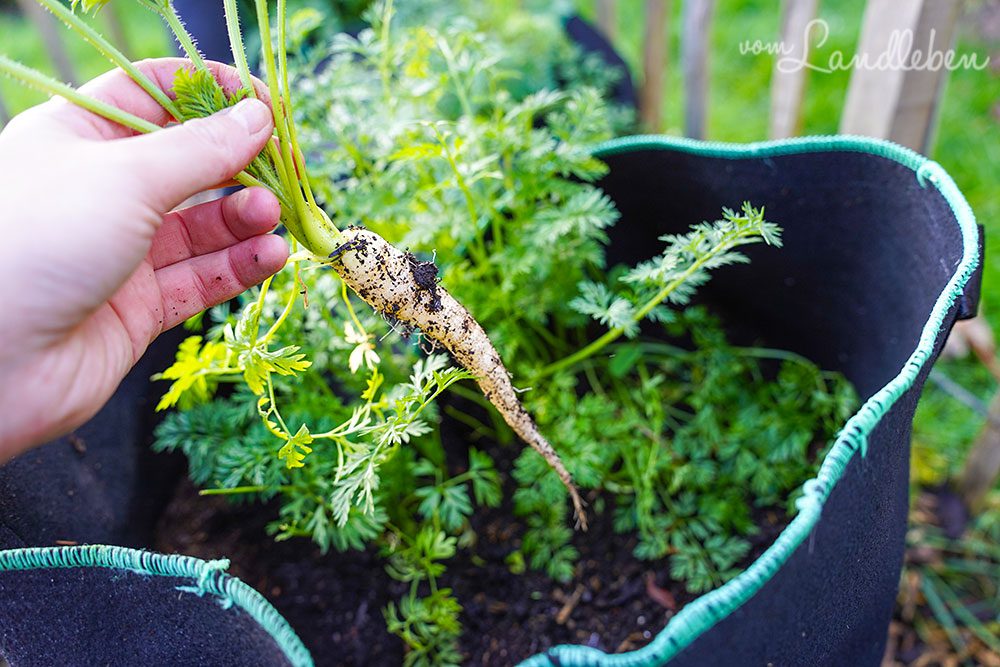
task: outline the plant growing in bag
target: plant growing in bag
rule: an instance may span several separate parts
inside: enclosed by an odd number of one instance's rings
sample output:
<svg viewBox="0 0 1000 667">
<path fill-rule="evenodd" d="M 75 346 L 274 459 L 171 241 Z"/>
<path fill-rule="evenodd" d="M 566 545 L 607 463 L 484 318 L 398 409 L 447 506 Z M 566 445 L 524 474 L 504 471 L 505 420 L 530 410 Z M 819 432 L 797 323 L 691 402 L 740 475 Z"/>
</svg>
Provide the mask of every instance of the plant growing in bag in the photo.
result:
<svg viewBox="0 0 1000 667">
<path fill-rule="evenodd" d="M 687 303 L 714 270 L 748 261 L 740 248 L 757 242 L 780 247 L 780 229 L 749 203 L 662 241 L 660 253 L 632 267 L 607 265 L 607 231 L 619 218 L 613 203 L 594 184 L 607 170 L 589 149 L 621 127 L 622 114 L 603 99 L 610 78 L 571 76 L 587 70 L 568 46 L 557 48 L 544 78 L 563 86 L 526 91 L 524 57 L 484 31 L 498 16 L 488 11 L 427 26 L 380 3 L 366 15 L 370 28 L 319 49 L 289 27 L 316 24 L 290 17 L 282 0 L 275 15 L 259 0 L 253 5 L 262 43 L 262 66 L 276 123 L 276 140 L 237 177 L 241 184 L 266 186 L 277 195 L 294 252 L 285 270 L 242 297 L 239 308 L 216 307 L 159 378 L 170 381 L 159 407 L 176 408 L 158 431 L 157 448 L 186 452 L 193 480 L 215 494 L 278 500 L 275 538 L 309 537 L 325 551 L 379 547 L 389 576 L 406 584 L 407 592 L 384 609 L 385 626 L 405 643 L 407 664 L 453 664 L 462 661 L 460 603 L 448 585 L 448 564 L 460 549 L 475 549 L 478 511 L 503 504 L 506 494 L 525 532 L 506 554 L 511 572 L 542 568 L 558 582 L 573 579 L 578 555 L 572 527 L 586 528 L 589 516 L 610 517 L 615 531 L 636 537 L 637 559 L 669 559 L 670 573 L 693 593 L 708 590 L 733 577 L 750 552 L 754 508 L 787 505 L 856 399 L 845 381 L 788 352 L 730 345 L 715 318 Z M 224 0 L 229 32 L 243 87 L 235 92 L 220 88 L 167 0 L 136 0 L 162 17 L 191 57 L 167 96 L 57 0 L 38 0 L 127 72 L 177 120 L 206 116 L 255 94 L 234 0 Z M 4 58 L 1 70 L 143 133 L 157 128 Z M 455 448 L 439 430 L 441 398 L 448 417 L 484 439 L 486 446 Z M 530 445 L 508 470 L 503 444 L 516 438 Z M 554 22 L 533 26 L 537 40 L 557 33 Z"/>
</svg>

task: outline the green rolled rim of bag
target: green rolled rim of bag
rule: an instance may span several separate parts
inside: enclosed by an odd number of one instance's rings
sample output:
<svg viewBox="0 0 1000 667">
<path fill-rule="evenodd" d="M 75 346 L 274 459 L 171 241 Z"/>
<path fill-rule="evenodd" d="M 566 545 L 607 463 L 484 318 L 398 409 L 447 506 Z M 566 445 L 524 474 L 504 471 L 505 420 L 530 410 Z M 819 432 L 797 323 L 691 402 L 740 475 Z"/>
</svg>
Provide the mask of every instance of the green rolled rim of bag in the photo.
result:
<svg viewBox="0 0 1000 667">
<path fill-rule="evenodd" d="M 584 646 L 563 644 L 521 662 L 525 667 L 578 667 L 594 665 L 639 666 L 664 664 L 753 597 L 776 574 L 817 525 L 827 499 L 855 456 L 867 456 L 869 435 L 899 398 L 911 388 L 934 353 L 934 346 L 950 312 L 972 278 L 980 262 L 979 233 L 972 210 L 949 175 L 937 163 L 891 142 L 852 136 L 809 137 L 748 144 L 730 144 L 651 135 L 617 139 L 597 146 L 593 153 L 599 158 L 641 150 L 670 151 L 730 160 L 763 159 L 809 153 L 838 152 L 860 153 L 884 158 L 910 169 L 921 188 L 935 188 L 948 204 L 960 229 L 963 256 L 943 291 L 937 297 L 920 334 L 917 345 L 894 377 L 873 394 L 844 426 L 815 477 L 804 484 L 802 497 L 796 501 L 797 513 L 775 542 L 742 573 L 726 584 L 684 606 L 645 648 L 614 655 Z M 0 571 L 64 568 L 106 568 L 127 570 L 144 575 L 182 577 L 193 582 L 187 592 L 217 596 L 223 608 L 235 606 L 247 612 L 276 643 L 291 665 L 312 666 L 313 659 L 291 626 L 262 595 L 243 582 L 222 572 L 228 561 L 205 561 L 186 556 L 159 554 L 120 547 L 90 546 L 14 549 L 0 552 Z"/>
<path fill-rule="evenodd" d="M 845 425 L 835 443 L 825 458 L 816 477 L 804 483 L 802 496 L 796 503 L 798 513 L 770 547 L 736 578 L 684 606 L 648 645 L 635 651 L 612 655 L 585 646 L 561 645 L 522 662 L 522 667 L 551 667 L 554 656 L 562 667 L 597 665 L 632 667 L 664 664 L 757 593 L 776 573 L 811 532 L 819 520 L 826 500 L 854 456 L 868 454 L 868 435 L 902 394 L 911 387 L 933 351 L 939 332 L 952 305 L 963 293 L 980 262 L 979 235 L 974 214 L 953 180 L 939 164 L 911 150 L 891 142 L 856 136 L 823 136 L 745 144 L 707 142 L 664 136 L 648 135 L 616 139 L 598 146 L 594 153 L 599 158 L 630 151 L 652 149 L 686 152 L 702 156 L 731 159 L 764 158 L 816 152 L 858 152 L 886 158 L 910 169 L 922 187 L 936 187 L 950 207 L 960 228 L 963 242 L 963 258 L 943 292 L 939 295 L 921 333 L 917 347 L 895 377 L 867 400 Z"/>
<path fill-rule="evenodd" d="M 216 596 L 222 609 L 239 608 L 246 612 L 274 641 L 291 664 L 296 667 L 310 667 L 314 664 L 311 655 L 285 618 L 257 591 L 242 581 L 225 573 L 229 563 L 227 559 L 208 561 L 184 555 L 170 555 L 109 545 L 84 545 L 78 546 L 26 548 L 0 551 L 0 571 L 10 571 L 61 568 L 103 568 L 128 571 L 147 576 L 173 577 L 191 580 L 191 585 L 178 588 L 180 592 Z"/>
</svg>

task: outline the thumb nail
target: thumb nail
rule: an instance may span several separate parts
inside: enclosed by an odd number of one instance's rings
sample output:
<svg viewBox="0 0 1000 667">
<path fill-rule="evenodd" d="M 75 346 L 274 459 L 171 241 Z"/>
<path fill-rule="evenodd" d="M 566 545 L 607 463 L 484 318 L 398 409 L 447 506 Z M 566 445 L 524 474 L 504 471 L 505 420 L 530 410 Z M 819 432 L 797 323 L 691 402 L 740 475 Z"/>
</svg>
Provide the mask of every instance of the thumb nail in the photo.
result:
<svg viewBox="0 0 1000 667">
<path fill-rule="evenodd" d="M 269 129 L 272 121 L 272 116 L 269 107 L 259 100 L 247 98 L 241 101 L 233 107 L 227 109 L 222 113 L 228 113 L 243 124 L 250 136 L 256 135 L 265 129 Z"/>
</svg>

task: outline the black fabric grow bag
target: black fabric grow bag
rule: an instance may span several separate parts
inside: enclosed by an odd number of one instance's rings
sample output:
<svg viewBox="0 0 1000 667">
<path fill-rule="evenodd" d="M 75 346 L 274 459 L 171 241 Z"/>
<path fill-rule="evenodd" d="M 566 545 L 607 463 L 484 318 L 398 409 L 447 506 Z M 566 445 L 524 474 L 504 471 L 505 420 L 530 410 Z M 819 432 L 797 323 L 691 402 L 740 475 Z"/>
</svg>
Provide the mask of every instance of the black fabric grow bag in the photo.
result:
<svg viewBox="0 0 1000 667">
<path fill-rule="evenodd" d="M 745 146 L 710 144 L 660 137 L 637 137 L 612 142 L 597 150 L 612 168 L 602 184 L 623 215 L 612 232 L 611 253 L 619 261 L 647 257 L 658 246 L 654 238 L 716 215 L 720 206 L 751 200 L 784 228 L 785 248 L 754 253 L 749 269 L 718 273 L 700 295 L 736 327 L 734 335 L 802 353 L 824 367 L 845 372 L 866 402 L 846 425 L 815 479 L 806 484 L 797 516 L 772 547 L 735 580 L 687 605 L 645 649 L 612 657 L 584 646 L 560 646 L 525 662 L 530 665 L 878 665 L 899 576 L 906 522 L 910 428 L 919 391 L 954 319 L 974 313 L 978 290 L 979 235 L 970 209 L 940 166 L 896 145 L 861 138 L 813 138 Z M 52 547 L 64 533 L 25 525 L 24 516 L 37 516 L 28 486 L 51 491 L 62 474 L 50 464 L 27 468 L 23 462 L 69 444 L 51 444 L 0 469 L 0 546 L 17 549 L 0 552 L 0 649 L 13 667 L 54 664 L 291 664 L 337 664 L 337 656 L 309 656 L 293 632 L 262 597 L 220 571 L 224 564 L 103 547 Z M 135 502 L 144 494 L 120 495 L 112 485 L 90 490 L 98 501 L 53 500 L 47 514 L 53 522 L 70 512 L 77 542 L 135 543 L 136 525 L 103 517 L 101 508 Z M 114 450 L 110 465 L 131 480 L 130 489 L 154 489 L 150 468 L 134 464 L 148 455 L 140 437 L 123 437 L 118 424 L 123 413 L 110 408 L 100 415 L 86 452 Z M 126 385 L 114 401 L 137 407 L 138 384 Z"/>
</svg>

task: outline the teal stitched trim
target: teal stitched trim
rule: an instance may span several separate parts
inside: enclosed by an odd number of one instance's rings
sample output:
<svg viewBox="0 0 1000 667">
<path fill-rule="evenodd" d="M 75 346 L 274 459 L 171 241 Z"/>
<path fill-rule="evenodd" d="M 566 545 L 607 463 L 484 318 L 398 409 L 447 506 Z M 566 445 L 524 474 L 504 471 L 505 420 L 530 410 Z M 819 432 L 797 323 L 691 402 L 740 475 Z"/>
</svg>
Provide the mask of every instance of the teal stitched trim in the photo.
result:
<svg viewBox="0 0 1000 667">
<path fill-rule="evenodd" d="M 240 580 L 223 572 L 228 565 L 228 560 L 206 561 L 184 555 L 167 555 L 115 546 L 97 545 L 86 546 L 29 548 L 0 551 L 0 572 L 7 571 L 59 568 L 96 567 L 131 571 L 142 575 L 187 578 L 196 581 L 195 587 L 177 587 L 200 595 L 207 593 L 217 596 L 222 606 L 227 609 L 234 605 L 244 611 L 268 633 L 294 667 L 313 667 L 313 660 L 308 651 L 289 624 L 261 594 Z"/>
<path fill-rule="evenodd" d="M 199 597 L 203 597 L 207 593 L 213 592 L 208 588 L 210 583 L 217 573 L 221 573 L 228 569 L 230 562 L 228 559 L 219 559 L 204 562 L 204 566 L 195 586 L 180 586 L 174 587 L 180 591 L 194 594 Z M 220 606 L 224 609 L 232 608 L 233 602 L 231 598 L 225 597 L 219 599 Z"/>
<path fill-rule="evenodd" d="M 815 478 L 803 484 L 803 495 L 796 503 L 799 512 L 771 546 L 741 574 L 723 586 L 700 597 L 683 608 L 647 646 L 632 652 L 610 655 L 596 649 L 577 645 L 561 645 L 523 661 L 521 667 L 551 667 L 556 664 L 566 667 L 644 667 L 664 664 L 757 593 L 775 574 L 817 525 L 826 500 L 856 452 L 867 454 L 868 436 L 886 413 L 914 383 L 919 373 L 932 354 L 937 337 L 953 304 L 960 296 L 980 261 L 978 235 L 974 214 L 952 179 L 937 163 L 894 143 L 864 137 L 842 136 L 806 137 L 779 141 L 744 144 L 730 144 L 651 135 L 620 138 L 597 146 L 593 153 L 598 157 L 641 150 L 670 150 L 729 159 L 763 158 L 824 151 L 857 152 L 883 157 L 913 170 L 921 186 L 933 185 L 944 197 L 954 214 L 963 238 L 963 258 L 949 282 L 936 301 L 915 349 L 898 374 L 868 400 L 844 426 Z"/>
</svg>

